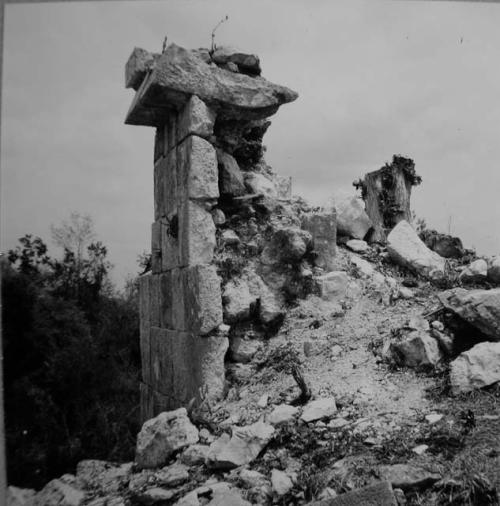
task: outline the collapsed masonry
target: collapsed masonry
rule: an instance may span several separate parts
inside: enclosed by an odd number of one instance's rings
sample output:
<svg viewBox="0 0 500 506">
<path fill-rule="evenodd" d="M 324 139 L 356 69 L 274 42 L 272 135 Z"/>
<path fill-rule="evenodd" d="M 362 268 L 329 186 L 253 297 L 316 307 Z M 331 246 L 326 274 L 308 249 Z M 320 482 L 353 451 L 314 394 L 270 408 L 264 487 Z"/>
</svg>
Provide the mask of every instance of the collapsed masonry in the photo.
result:
<svg viewBox="0 0 500 506">
<path fill-rule="evenodd" d="M 259 58 L 222 47 L 211 54 L 205 49 L 187 50 L 172 44 L 160 56 L 135 48 L 126 65 L 126 86 L 137 90 L 126 119 L 126 124 L 156 127 L 154 158 L 154 222 L 152 226 L 152 271 L 140 278 L 141 355 L 142 359 L 141 416 L 144 421 L 162 411 L 188 404 L 193 398 L 199 401 L 205 396 L 216 397 L 223 393 L 226 373 L 225 361 L 244 362 L 253 338 L 269 335 L 283 320 L 283 305 L 288 297 L 300 296 L 311 290 L 313 264 L 328 270 L 335 251 L 335 213 L 314 214 L 301 199 L 291 200 L 291 180 L 276 175 L 264 161 L 262 139 L 270 123 L 267 119 L 283 104 L 296 100 L 297 94 L 288 88 L 271 83 L 260 76 Z"/>
</svg>

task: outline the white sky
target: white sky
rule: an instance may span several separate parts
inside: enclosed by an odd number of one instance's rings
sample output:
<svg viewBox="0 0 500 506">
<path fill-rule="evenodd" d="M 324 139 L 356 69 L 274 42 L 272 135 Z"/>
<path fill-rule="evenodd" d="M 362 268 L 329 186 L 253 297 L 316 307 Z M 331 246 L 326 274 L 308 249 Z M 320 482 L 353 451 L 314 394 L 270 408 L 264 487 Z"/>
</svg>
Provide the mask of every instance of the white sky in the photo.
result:
<svg viewBox="0 0 500 506">
<path fill-rule="evenodd" d="M 49 224 L 58 224 L 74 210 L 92 215 L 99 238 L 108 246 L 116 282 L 137 271 L 136 256 L 149 247 L 153 207 L 153 128 L 126 126 L 123 122 L 134 91 L 124 89 L 124 65 L 134 46 L 160 52 L 163 38 L 189 48 L 209 46 L 211 30 L 226 13 L 230 19 L 217 30 L 216 43 L 234 45 L 260 56 L 264 77 L 300 92 L 298 101 L 281 107 L 266 135 L 267 161 L 280 174 L 293 176 L 294 192 L 318 203 L 368 171 L 378 169 L 396 153 L 412 157 L 425 182 L 414 190 L 413 207 L 432 226 L 447 232 L 451 217 L 451 232 L 462 237 L 466 246 L 485 254 L 500 253 L 500 172 L 497 167 L 500 156 L 499 128 L 500 124 L 500 5 L 490 3 L 385 1 L 229 0 L 171 0 L 158 1 L 10 4 L 5 7 L 1 134 L 1 250 L 11 249 L 25 232 L 38 235 L 50 243 Z"/>
</svg>

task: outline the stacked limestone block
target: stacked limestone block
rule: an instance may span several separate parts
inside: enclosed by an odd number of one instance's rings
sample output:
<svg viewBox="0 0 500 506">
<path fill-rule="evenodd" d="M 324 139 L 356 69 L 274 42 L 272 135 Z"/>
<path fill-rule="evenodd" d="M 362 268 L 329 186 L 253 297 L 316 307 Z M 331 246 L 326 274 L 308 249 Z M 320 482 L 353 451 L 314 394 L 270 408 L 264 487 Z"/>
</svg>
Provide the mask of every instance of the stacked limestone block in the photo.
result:
<svg viewBox="0 0 500 506">
<path fill-rule="evenodd" d="M 216 229 L 211 212 L 219 200 L 219 172 L 214 133 L 216 119 L 230 120 L 243 118 L 260 119 L 273 114 L 281 104 L 296 99 L 296 94 L 284 87 L 270 83 L 254 72 L 247 75 L 231 71 L 216 65 L 205 50 L 190 51 L 171 44 L 161 56 L 136 48 L 126 64 L 126 86 L 137 90 L 125 123 L 156 127 L 154 158 L 154 222 L 151 229 L 152 271 L 140 279 L 141 356 L 142 360 L 141 413 L 143 421 L 162 411 L 188 404 L 193 398 L 199 400 L 204 396 L 217 397 L 222 394 L 225 379 L 224 360 L 229 340 L 219 329 L 223 319 L 221 284 L 214 262 L 214 250 L 216 246 Z"/>
<path fill-rule="evenodd" d="M 215 226 L 209 211 L 218 198 L 218 173 L 215 149 L 205 138 L 211 135 L 215 116 L 197 96 L 192 96 L 180 112 L 173 110 L 168 113 L 165 126 L 157 129 L 155 144 L 154 177 L 154 209 L 155 219 L 151 229 L 152 273 L 141 277 L 140 286 L 141 315 L 142 395 L 143 419 L 150 418 L 160 411 L 187 404 L 192 398 L 200 399 L 206 389 L 213 396 L 221 395 L 224 384 L 224 356 L 228 346 L 227 338 L 216 330 L 222 322 L 222 309 L 220 283 L 213 261 L 215 242 Z"/>
</svg>

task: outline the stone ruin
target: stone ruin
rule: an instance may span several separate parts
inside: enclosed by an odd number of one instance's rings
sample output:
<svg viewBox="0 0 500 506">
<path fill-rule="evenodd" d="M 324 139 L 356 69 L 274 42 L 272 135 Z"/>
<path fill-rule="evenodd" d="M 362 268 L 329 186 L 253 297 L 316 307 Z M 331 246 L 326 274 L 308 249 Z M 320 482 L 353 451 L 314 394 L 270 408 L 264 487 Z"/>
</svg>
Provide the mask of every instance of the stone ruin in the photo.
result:
<svg viewBox="0 0 500 506">
<path fill-rule="evenodd" d="M 221 47 L 211 54 L 207 49 L 187 50 L 172 44 L 160 55 L 135 48 L 126 65 L 126 86 L 137 91 L 126 117 L 126 124 L 156 127 L 154 154 L 154 220 L 151 231 L 151 272 L 140 277 L 140 339 L 142 363 L 141 418 L 146 420 L 163 411 L 187 405 L 194 399 L 199 402 L 207 396 L 218 397 L 223 393 L 225 381 L 225 359 L 229 346 L 228 327 L 256 313 L 262 328 L 269 330 L 283 319 L 281 291 L 284 285 L 295 295 L 310 283 L 311 273 L 302 261 L 308 254 L 318 266 L 328 267 L 335 252 L 335 214 L 310 213 L 301 200 L 295 202 L 295 208 L 302 206 L 302 222 L 297 222 L 297 213 L 287 209 L 291 204 L 291 180 L 276 175 L 263 160 L 262 138 L 270 123 L 267 119 L 282 105 L 297 99 L 297 92 L 263 79 L 258 57 Z M 241 276 L 235 271 L 239 257 L 248 263 Z M 253 257 L 259 257 L 259 274 L 249 266 Z M 226 227 L 228 223 L 238 228 L 239 236 Z M 279 231 L 271 227 L 279 220 Z M 239 250 L 231 256 L 231 246 Z"/>
</svg>

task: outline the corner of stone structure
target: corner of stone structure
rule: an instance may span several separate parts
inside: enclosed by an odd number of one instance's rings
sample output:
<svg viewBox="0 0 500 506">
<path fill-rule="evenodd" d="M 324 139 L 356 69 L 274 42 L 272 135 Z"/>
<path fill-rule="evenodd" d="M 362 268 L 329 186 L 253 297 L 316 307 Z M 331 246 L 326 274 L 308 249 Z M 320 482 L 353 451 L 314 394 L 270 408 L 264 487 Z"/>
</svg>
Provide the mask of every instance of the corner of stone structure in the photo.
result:
<svg viewBox="0 0 500 506">
<path fill-rule="evenodd" d="M 214 260 L 214 249 L 216 245 L 216 228 L 211 212 L 219 200 L 219 172 L 215 132 L 216 127 L 231 126 L 231 121 L 259 122 L 275 112 L 281 104 L 295 99 L 297 95 L 287 88 L 272 84 L 262 78 L 226 70 L 208 61 L 205 53 L 199 50 L 191 51 L 172 45 L 160 56 L 135 47 L 125 67 L 125 85 L 137 90 L 125 123 L 156 127 L 154 153 L 154 221 L 151 228 L 151 272 L 141 276 L 139 287 L 140 301 L 140 342 L 142 366 L 141 399 L 141 417 L 144 421 L 160 412 L 206 398 L 217 398 L 222 395 L 225 384 L 224 358 L 228 347 L 228 336 L 218 329 L 223 322 L 221 283 Z"/>
</svg>

